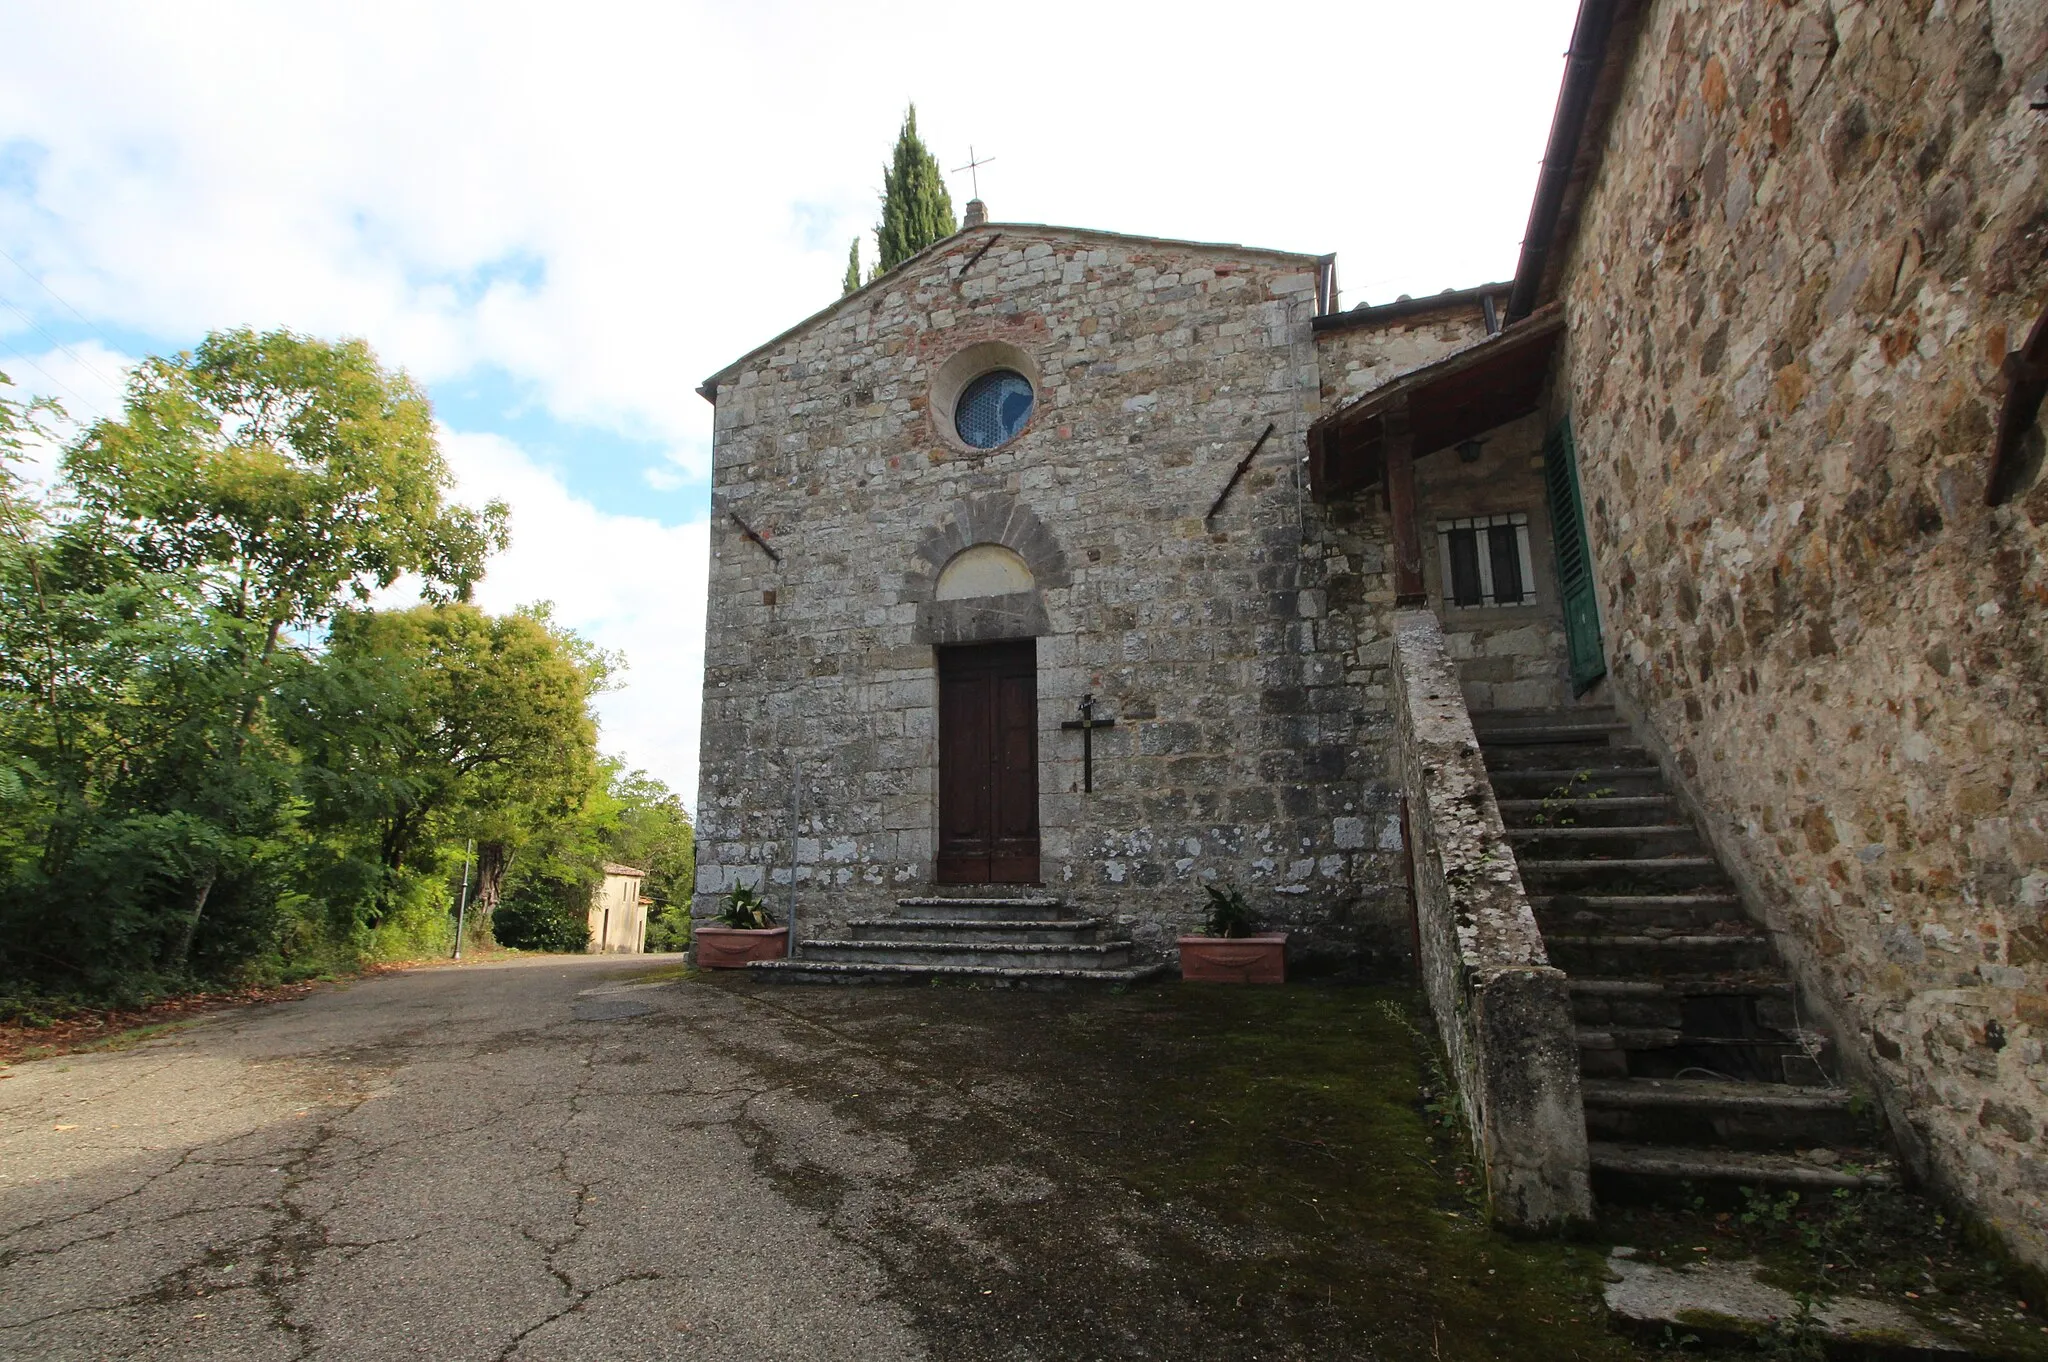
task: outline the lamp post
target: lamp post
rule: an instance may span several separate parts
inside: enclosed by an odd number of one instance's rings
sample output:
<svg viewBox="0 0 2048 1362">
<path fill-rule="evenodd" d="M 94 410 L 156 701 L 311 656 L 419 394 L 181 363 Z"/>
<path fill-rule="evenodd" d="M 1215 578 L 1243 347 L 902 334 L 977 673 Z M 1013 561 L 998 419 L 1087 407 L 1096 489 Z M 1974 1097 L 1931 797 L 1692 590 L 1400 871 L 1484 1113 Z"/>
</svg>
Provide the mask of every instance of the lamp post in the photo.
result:
<svg viewBox="0 0 2048 1362">
<path fill-rule="evenodd" d="M 466 921 L 466 905 L 469 885 L 468 878 L 474 844 L 473 838 L 466 841 L 461 890 L 459 899 L 457 932 L 455 936 L 453 958 L 459 961 L 462 957 L 462 944 Z"/>
</svg>

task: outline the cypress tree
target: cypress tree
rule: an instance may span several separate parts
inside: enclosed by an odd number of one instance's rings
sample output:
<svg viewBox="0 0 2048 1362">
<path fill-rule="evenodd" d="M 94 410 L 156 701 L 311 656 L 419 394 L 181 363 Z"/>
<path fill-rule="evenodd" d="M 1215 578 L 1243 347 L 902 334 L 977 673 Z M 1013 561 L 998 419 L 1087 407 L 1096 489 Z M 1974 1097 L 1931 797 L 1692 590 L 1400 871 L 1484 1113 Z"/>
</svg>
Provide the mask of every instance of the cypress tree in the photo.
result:
<svg viewBox="0 0 2048 1362">
<path fill-rule="evenodd" d="M 859 252 L 859 240 L 857 236 L 850 245 L 849 257 L 843 282 L 842 296 L 852 293 L 862 286 Z"/>
<path fill-rule="evenodd" d="M 953 207 L 938 164 L 918 136 L 914 104 L 908 108 L 890 164 L 885 166 L 882 218 L 876 230 L 880 256 L 879 270 L 884 273 L 956 230 Z"/>
</svg>

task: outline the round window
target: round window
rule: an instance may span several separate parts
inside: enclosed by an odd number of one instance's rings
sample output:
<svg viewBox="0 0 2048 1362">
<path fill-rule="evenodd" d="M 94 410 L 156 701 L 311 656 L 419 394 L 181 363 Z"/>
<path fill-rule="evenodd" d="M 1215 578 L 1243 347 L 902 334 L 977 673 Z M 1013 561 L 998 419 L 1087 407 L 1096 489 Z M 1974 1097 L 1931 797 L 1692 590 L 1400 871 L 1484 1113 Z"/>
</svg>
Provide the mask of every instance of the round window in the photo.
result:
<svg viewBox="0 0 2048 1362">
<path fill-rule="evenodd" d="M 955 427 L 961 439 L 972 448 L 992 449 L 1012 439 L 1023 429 L 1033 409 L 1034 391 L 1028 379 L 1014 370 L 1000 369 L 976 377 L 962 390 L 955 406 Z"/>
</svg>

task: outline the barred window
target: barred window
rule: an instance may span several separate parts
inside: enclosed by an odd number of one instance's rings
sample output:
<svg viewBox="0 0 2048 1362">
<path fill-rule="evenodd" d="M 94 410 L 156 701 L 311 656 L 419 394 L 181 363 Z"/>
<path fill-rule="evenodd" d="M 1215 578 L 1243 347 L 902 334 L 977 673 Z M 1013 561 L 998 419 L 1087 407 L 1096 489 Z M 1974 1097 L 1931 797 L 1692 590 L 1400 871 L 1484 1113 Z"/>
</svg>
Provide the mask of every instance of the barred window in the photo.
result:
<svg viewBox="0 0 2048 1362">
<path fill-rule="evenodd" d="M 1438 527 L 1444 603 L 1461 608 L 1530 605 L 1536 600 L 1526 513 L 1439 521 Z"/>
</svg>

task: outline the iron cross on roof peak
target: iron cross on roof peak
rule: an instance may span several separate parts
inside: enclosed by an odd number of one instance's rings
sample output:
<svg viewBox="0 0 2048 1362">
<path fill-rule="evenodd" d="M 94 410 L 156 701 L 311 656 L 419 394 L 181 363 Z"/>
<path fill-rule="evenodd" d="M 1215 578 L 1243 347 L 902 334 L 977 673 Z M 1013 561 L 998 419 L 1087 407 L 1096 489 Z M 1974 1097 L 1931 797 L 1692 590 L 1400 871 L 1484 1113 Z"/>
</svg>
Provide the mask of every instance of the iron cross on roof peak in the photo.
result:
<svg viewBox="0 0 2048 1362">
<path fill-rule="evenodd" d="M 995 158 L 977 158 L 972 144 L 970 144 L 970 158 L 967 164 L 957 168 L 951 173 L 959 173 L 963 171 L 970 173 L 973 196 L 977 201 L 980 197 L 978 187 L 978 170 L 979 166 L 991 163 Z"/>
</svg>

